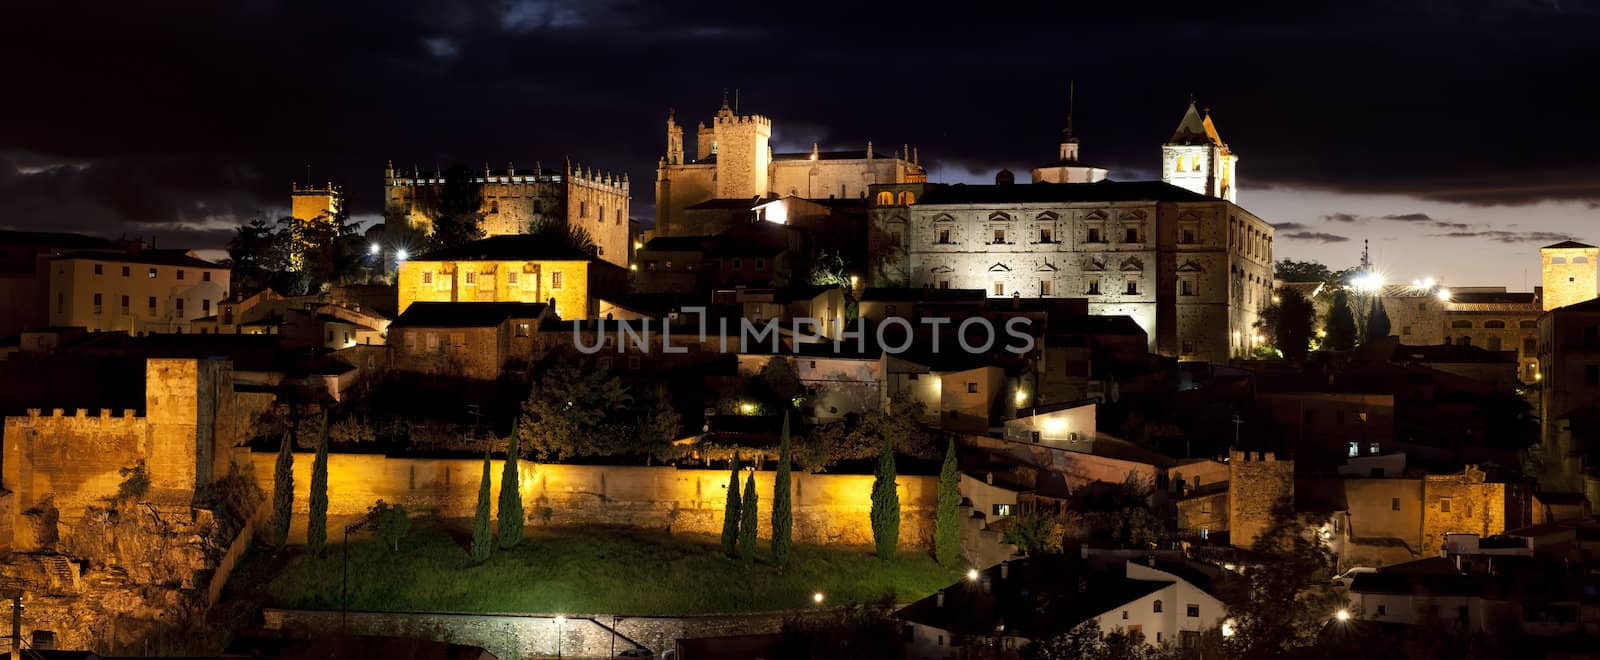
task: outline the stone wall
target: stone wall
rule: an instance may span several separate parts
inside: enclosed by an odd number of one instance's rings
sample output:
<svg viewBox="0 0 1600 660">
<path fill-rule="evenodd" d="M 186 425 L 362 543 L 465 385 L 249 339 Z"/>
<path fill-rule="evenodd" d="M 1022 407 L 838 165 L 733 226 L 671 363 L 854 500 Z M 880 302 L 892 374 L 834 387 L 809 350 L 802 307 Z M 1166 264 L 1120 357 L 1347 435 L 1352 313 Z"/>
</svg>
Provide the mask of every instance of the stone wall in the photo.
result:
<svg viewBox="0 0 1600 660">
<path fill-rule="evenodd" d="M 534 524 L 575 525 L 613 525 L 719 535 L 721 530 L 728 473 L 723 470 L 695 470 L 666 467 L 589 466 L 522 462 L 519 476 L 525 511 Z M 465 518 L 474 516 L 482 462 L 476 459 L 421 459 L 333 453 L 329 461 L 330 516 L 361 516 L 377 499 L 403 504 L 413 512 L 434 512 L 445 517 Z M 871 544 L 869 515 L 871 475 L 797 474 L 793 474 L 794 536 L 799 543 Z M 901 475 L 897 481 L 901 505 L 903 546 L 931 545 L 937 477 Z M 296 513 L 305 513 L 309 501 L 310 455 L 302 455 L 295 460 Z M 255 477 L 265 491 L 272 491 L 275 453 L 253 454 Z M 756 472 L 757 487 L 761 502 L 772 502 L 772 471 Z M 498 493 L 502 461 L 492 461 L 492 491 Z M 770 516 L 760 516 L 759 536 L 770 538 Z"/>
<path fill-rule="evenodd" d="M 1443 547 L 1444 535 L 1450 533 L 1475 533 L 1481 538 L 1502 533 L 1506 528 L 1507 498 L 1507 483 L 1485 483 L 1485 473 L 1470 464 L 1462 474 L 1425 476 L 1423 484 L 1421 556 L 1435 556 Z"/>
<path fill-rule="evenodd" d="M 785 619 L 818 616 L 827 611 L 810 610 L 673 617 L 614 617 L 608 614 L 563 614 L 565 619 L 558 629 L 554 614 L 472 614 L 462 613 L 354 612 L 266 609 L 263 613 L 265 629 L 296 637 L 325 636 L 347 630 L 351 634 L 398 636 L 480 646 L 504 660 L 534 657 L 556 657 L 558 635 L 561 657 L 602 658 L 636 648 L 649 648 L 658 656 L 673 648 L 677 639 L 779 632 Z"/>
<path fill-rule="evenodd" d="M 1255 541 L 1274 521 L 1274 509 L 1284 502 L 1292 503 L 1294 495 L 1293 460 L 1279 460 L 1273 452 L 1248 452 L 1230 450 L 1230 484 L 1228 494 L 1228 512 L 1231 544 L 1237 547 L 1252 547 Z"/>
</svg>

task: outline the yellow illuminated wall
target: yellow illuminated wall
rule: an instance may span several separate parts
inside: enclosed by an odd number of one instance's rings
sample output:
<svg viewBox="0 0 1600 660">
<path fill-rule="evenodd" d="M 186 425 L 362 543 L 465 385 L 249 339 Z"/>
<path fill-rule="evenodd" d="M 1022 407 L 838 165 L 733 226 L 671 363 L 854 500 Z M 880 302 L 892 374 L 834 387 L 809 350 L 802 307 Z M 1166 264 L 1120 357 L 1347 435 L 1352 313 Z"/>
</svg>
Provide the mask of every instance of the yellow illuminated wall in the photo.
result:
<svg viewBox="0 0 1600 660">
<path fill-rule="evenodd" d="M 414 302 L 502 302 L 547 303 L 554 298 L 556 314 L 566 320 L 589 319 L 589 279 L 590 263 L 586 261 L 430 261 L 414 260 L 401 263 L 398 280 L 398 310 L 401 314 Z"/>
</svg>

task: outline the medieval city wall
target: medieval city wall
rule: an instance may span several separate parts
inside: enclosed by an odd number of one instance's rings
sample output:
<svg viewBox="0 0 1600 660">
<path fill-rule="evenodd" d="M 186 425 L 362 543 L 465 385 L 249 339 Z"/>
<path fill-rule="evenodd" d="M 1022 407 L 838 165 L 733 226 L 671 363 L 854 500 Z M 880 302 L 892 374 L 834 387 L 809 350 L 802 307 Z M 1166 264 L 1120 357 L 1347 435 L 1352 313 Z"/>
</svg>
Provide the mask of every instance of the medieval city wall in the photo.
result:
<svg viewBox="0 0 1600 660">
<path fill-rule="evenodd" d="M 520 488 L 530 525 L 610 525 L 720 535 L 729 473 L 725 470 L 684 470 L 671 467 L 591 466 L 523 462 L 519 471 Z M 394 458 L 374 455 L 332 454 L 329 461 L 330 516 L 361 516 L 378 499 L 405 505 L 412 513 L 435 513 L 444 517 L 464 518 L 474 516 L 483 461 L 473 459 Z M 793 477 L 794 540 L 805 543 L 870 544 L 872 539 L 869 517 L 872 476 L 795 473 Z M 902 518 L 901 537 L 904 546 L 930 545 L 938 485 L 936 477 L 900 475 L 897 480 Z M 296 513 L 307 512 L 312 455 L 297 454 L 295 462 Z M 264 490 L 271 493 L 276 459 L 274 452 L 253 454 L 255 477 Z M 773 472 L 755 472 L 758 496 L 764 510 L 772 501 Z M 504 462 L 497 460 L 491 464 L 491 489 L 497 494 Z M 762 514 L 758 535 L 770 538 L 770 517 Z"/>
<path fill-rule="evenodd" d="M 63 410 L 41 411 L 34 409 L 26 416 L 6 417 L 4 431 L 3 486 L 14 495 L 13 510 L 7 512 L 15 528 L 0 544 L 10 549 L 25 551 L 54 546 L 59 529 L 71 529 L 89 506 L 104 506 L 107 499 L 115 495 L 125 478 L 118 471 L 135 465 L 148 457 L 151 444 L 151 424 L 132 410 L 114 411 Z"/>
<path fill-rule="evenodd" d="M 1228 514 L 1232 545 L 1239 547 L 1251 547 L 1259 536 L 1274 523 L 1274 509 L 1281 503 L 1292 503 L 1294 495 L 1293 460 L 1279 460 L 1273 452 L 1246 452 L 1234 450 L 1230 452 L 1230 484 L 1228 494 Z"/>
</svg>

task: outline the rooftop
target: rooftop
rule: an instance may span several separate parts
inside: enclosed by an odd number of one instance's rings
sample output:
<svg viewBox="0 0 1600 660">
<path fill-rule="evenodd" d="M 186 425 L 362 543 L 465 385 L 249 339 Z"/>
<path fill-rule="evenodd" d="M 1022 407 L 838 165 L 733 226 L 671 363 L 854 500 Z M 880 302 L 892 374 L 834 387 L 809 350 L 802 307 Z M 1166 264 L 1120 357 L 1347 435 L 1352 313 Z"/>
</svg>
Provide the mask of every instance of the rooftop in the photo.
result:
<svg viewBox="0 0 1600 660">
<path fill-rule="evenodd" d="M 919 206 L 950 204 L 1143 201 L 1166 202 L 1215 202 L 1219 200 L 1160 181 L 1117 182 L 1106 180 L 1093 183 L 986 185 L 958 184 L 930 189 L 919 202 Z"/>
<path fill-rule="evenodd" d="M 983 571 L 979 585 L 963 581 L 942 589 L 943 605 L 938 594 L 924 598 L 898 611 L 896 616 L 901 619 L 955 633 L 987 637 L 1003 629 L 1007 636 L 1041 639 L 1069 630 L 1084 621 L 1112 610 L 1167 586 L 1173 582 L 1127 579 L 1124 567 L 1098 568 L 1079 558 L 1065 557 L 1033 557 L 995 565 Z M 990 585 L 987 590 L 980 586 L 984 581 Z"/>
<path fill-rule="evenodd" d="M 496 326 L 509 319 L 538 319 L 544 317 L 548 306 L 542 303 L 481 302 L 414 302 L 389 326 L 393 328 L 490 327 Z"/>
<path fill-rule="evenodd" d="M 72 233 L 58 232 L 36 232 L 0 230 L 0 245 L 25 246 L 43 246 L 70 249 L 118 249 L 118 245 L 113 241 L 103 238 Z"/>
<path fill-rule="evenodd" d="M 451 248 L 446 248 L 415 257 L 412 261 L 482 261 L 505 260 L 585 261 L 592 259 L 592 255 L 565 243 L 545 236 L 525 235 L 502 235 L 487 238 Z"/>
<path fill-rule="evenodd" d="M 82 259 L 110 262 L 225 270 L 226 266 L 194 257 L 188 250 L 163 250 L 147 250 L 136 252 L 100 252 L 84 251 L 67 253 L 55 258 L 59 260 Z"/>
<path fill-rule="evenodd" d="M 1568 240 L 1542 247 L 1541 249 L 1594 249 L 1596 246 L 1570 240 Z"/>
</svg>

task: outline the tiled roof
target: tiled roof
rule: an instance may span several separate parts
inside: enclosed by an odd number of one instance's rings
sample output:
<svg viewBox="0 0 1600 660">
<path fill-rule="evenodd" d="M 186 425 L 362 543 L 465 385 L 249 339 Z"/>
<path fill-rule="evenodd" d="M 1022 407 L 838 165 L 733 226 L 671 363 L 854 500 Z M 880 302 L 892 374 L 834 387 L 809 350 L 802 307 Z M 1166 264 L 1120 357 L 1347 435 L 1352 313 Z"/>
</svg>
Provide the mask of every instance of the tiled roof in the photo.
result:
<svg viewBox="0 0 1600 660">
<path fill-rule="evenodd" d="M 924 598 L 898 611 L 897 618 L 955 633 L 986 637 L 993 636 L 1002 624 L 1006 635 L 1039 640 L 1069 630 L 1085 620 L 1116 609 L 1174 583 L 1170 581 L 1128 579 L 1121 567 L 1097 568 L 1076 557 L 1041 557 L 1009 561 L 1003 570 L 998 564 L 983 571 L 981 579 L 990 585 L 987 591 L 963 581 L 942 590 L 944 603 L 940 606 L 938 594 Z"/>
<path fill-rule="evenodd" d="M 194 257 L 185 250 L 146 250 L 139 252 L 128 253 L 98 252 L 71 252 L 55 258 L 58 260 L 83 259 L 116 263 L 124 263 L 225 270 L 226 266 Z"/>
<path fill-rule="evenodd" d="M 1540 249 L 1578 249 L 1595 248 L 1596 246 L 1591 245 L 1575 241 L 1569 240 L 1545 246 Z"/>
<path fill-rule="evenodd" d="M 391 324 L 390 328 L 492 327 L 513 318 L 522 319 L 540 319 L 544 314 L 548 306 L 542 303 L 484 302 L 414 302 Z"/>
<path fill-rule="evenodd" d="M 1117 182 L 1106 180 L 1093 183 L 986 185 L 958 184 L 930 189 L 918 202 L 918 206 L 949 204 L 982 204 L 1005 203 L 1152 201 L 1163 202 L 1201 202 L 1218 200 L 1160 181 Z"/>
</svg>

